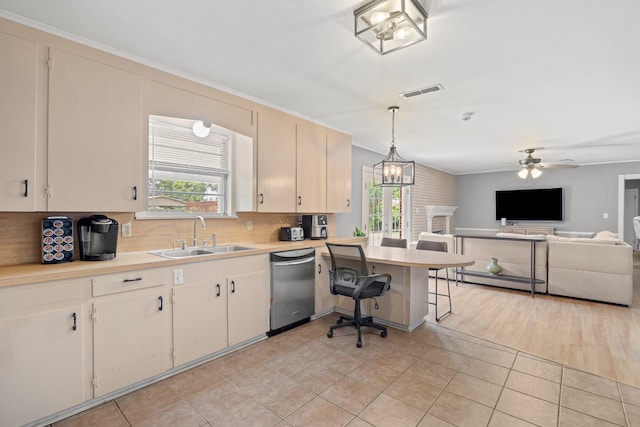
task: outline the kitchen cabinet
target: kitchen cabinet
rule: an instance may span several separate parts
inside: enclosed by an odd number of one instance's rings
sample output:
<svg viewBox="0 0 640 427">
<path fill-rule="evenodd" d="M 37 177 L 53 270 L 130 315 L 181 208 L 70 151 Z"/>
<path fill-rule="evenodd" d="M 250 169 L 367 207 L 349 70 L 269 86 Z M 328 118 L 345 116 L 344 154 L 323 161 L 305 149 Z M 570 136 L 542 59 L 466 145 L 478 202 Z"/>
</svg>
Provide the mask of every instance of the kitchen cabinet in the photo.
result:
<svg viewBox="0 0 640 427">
<path fill-rule="evenodd" d="M 308 127 L 298 123 L 296 130 L 296 212 L 305 213 L 327 212 L 327 138 L 325 128 Z"/>
<path fill-rule="evenodd" d="M 332 311 L 336 304 L 336 296 L 330 293 L 330 272 L 331 264 L 330 257 L 322 255 L 322 250 L 316 250 L 316 263 L 315 286 L 315 315 L 324 314 Z"/>
<path fill-rule="evenodd" d="M 34 211 L 36 190 L 36 120 L 38 47 L 36 43 L 0 32 L 0 57 L 4 58 L 0 65 L 0 127 L 1 131 L 0 144 L 4 155 L 0 157 L 0 204 L 2 211 Z"/>
<path fill-rule="evenodd" d="M 22 425 L 81 403 L 89 397 L 88 379 L 90 372 L 86 352 L 90 338 L 90 325 L 86 324 L 88 309 L 85 303 L 88 295 L 88 283 L 80 279 L 66 281 L 0 288 L 0 400 L 2 408 L 0 412 L 0 425 L 9 427 Z"/>
<path fill-rule="evenodd" d="M 174 366 L 179 366 L 215 352 L 225 348 L 227 344 L 227 277 L 215 277 L 212 273 L 216 272 L 217 261 L 193 264 L 184 266 L 184 285 L 176 285 L 173 289 L 173 348 Z"/>
<path fill-rule="evenodd" d="M 409 302 L 411 296 L 410 289 L 411 284 L 409 281 L 410 268 L 400 266 L 381 264 L 370 264 L 372 274 L 390 274 L 392 278 L 390 290 L 381 297 L 377 298 L 378 306 L 377 310 L 372 303 L 370 307 L 374 309 L 370 311 L 374 317 L 398 324 L 405 325 L 410 323 Z M 427 281 L 426 270 L 421 271 L 425 271 L 424 276 L 419 279 L 423 282 Z M 422 297 L 426 304 L 426 292 Z"/>
<path fill-rule="evenodd" d="M 273 111 L 266 112 L 260 111 L 257 117 L 257 151 L 258 155 L 257 174 L 257 212 L 296 212 L 296 125 L 292 118 L 284 113 Z"/>
<path fill-rule="evenodd" d="M 167 272 L 162 269 L 136 271 L 125 274 L 116 274 L 93 277 L 92 282 L 94 296 L 91 315 L 93 322 L 93 346 L 94 370 L 92 383 L 94 388 L 94 397 L 98 397 L 171 369 L 171 323 L 172 309 L 166 284 Z"/>
<path fill-rule="evenodd" d="M 46 189 L 48 197 L 47 207 L 49 211 L 94 211 L 131 212 L 139 210 L 140 202 L 137 192 L 141 187 L 141 150 L 143 142 L 141 136 L 141 83 L 138 75 L 115 67 L 57 49 L 50 48 L 49 55 L 48 132 L 47 163 L 48 172 Z"/>
<path fill-rule="evenodd" d="M 232 346 L 265 333 L 269 328 L 269 287 L 267 283 L 267 275 L 265 270 L 250 273 L 238 274 L 228 277 L 228 345 Z"/>
<path fill-rule="evenodd" d="M 346 213 L 351 212 L 351 182 L 352 184 L 351 171 L 352 167 L 351 162 L 352 153 L 351 144 L 351 137 L 345 134 L 333 131 L 329 131 L 327 135 L 327 158 L 326 162 L 327 170 L 327 188 L 326 192 L 327 196 L 327 206 L 326 211 L 333 213 Z"/>
</svg>

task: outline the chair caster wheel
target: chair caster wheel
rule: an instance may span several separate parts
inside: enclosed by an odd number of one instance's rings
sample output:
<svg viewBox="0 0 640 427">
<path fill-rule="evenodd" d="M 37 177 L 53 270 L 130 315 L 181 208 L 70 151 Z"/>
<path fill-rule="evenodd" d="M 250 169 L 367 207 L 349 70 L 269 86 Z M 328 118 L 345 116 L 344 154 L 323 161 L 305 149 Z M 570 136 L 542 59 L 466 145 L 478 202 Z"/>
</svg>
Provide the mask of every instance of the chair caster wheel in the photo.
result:
<svg viewBox="0 0 640 427">
<path fill-rule="evenodd" d="M 358 348 L 361 348 L 362 346 L 362 341 L 360 340 L 358 340 L 356 344 Z"/>
<path fill-rule="evenodd" d="M 336 322 L 338 324 L 340 324 L 344 321 L 342 319 L 338 319 Z"/>
<path fill-rule="evenodd" d="M 329 331 L 328 333 L 327 331 L 327 336 L 328 338 L 332 338 L 333 336 L 333 331 Z"/>
<path fill-rule="evenodd" d="M 387 331 L 382 331 L 380 334 L 381 337 L 383 338 L 387 337 Z"/>
</svg>

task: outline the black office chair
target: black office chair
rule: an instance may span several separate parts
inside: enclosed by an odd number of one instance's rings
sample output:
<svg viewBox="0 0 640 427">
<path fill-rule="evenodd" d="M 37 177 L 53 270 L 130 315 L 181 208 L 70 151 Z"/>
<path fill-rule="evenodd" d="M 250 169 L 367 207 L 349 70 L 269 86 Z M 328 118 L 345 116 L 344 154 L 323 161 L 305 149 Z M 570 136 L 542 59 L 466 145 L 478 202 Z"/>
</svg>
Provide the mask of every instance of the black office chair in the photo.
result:
<svg viewBox="0 0 640 427">
<path fill-rule="evenodd" d="M 443 317 L 451 313 L 452 309 L 449 281 L 448 269 L 446 267 L 447 294 L 439 293 L 438 290 L 438 273 L 441 268 L 429 268 L 428 271 L 435 271 L 435 292 L 429 291 L 428 286 L 429 274 L 427 271 L 427 295 L 434 295 L 434 302 L 431 302 L 429 297 L 428 303 L 435 306 L 435 320 L 438 321 Z M 442 242 L 423 240 L 418 240 L 416 247 L 419 250 L 429 250 L 434 251 L 447 252 L 448 247 L 446 242 Z M 438 298 L 439 296 L 448 298 L 449 304 L 449 310 L 439 316 L 438 313 Z"/>
<path fill-rule="evenodd" d="M 340 316 L 337 325 L 331 326 L 327 334 L 328 338 L 332 338 L 334 329 L 350 326 L 356 327 L 358 334 L 357 347 L 362 348 L 361 327 L 369 327 L 381 330 L 380 334 L 383 338 L 387 336 L 387 327 L 373 322 L 372 316 L 362 318 L 361 313 L 361 300 L 368 298 L 374 298 L 384 295 L 390 288 L 391 276 L 387 274 L 369 275 L 369 269 L 362 245 L 338 244 L 326 243 L 331 259 L 330 282 L 330 290 L 332 294 L 351 297 L 355 300 L 354 317 Z"/>
<path fill-rule="evenodd" d="M 407 240 L 405 239 L 397 238 L 383 237 L 380 243 L 380 246 L 395 247 L 406 248 L 408 247 Z"/>
</svg>

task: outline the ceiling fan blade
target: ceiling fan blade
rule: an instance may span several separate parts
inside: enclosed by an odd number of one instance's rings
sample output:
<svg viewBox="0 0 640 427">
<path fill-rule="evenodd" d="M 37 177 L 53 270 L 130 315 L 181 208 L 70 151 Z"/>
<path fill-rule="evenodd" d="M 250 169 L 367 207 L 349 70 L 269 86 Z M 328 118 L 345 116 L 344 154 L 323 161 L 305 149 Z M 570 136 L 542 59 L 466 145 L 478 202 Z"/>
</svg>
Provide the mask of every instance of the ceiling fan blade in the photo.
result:
<svg viewBox="0 0 640 427">
<path fill-rule="evenodd" d="M 559 168 L 575 168 L 579 167 L 579 165 L 565 164 L 542 164 L 538 166 L 546 169 Z"/>
</svg>

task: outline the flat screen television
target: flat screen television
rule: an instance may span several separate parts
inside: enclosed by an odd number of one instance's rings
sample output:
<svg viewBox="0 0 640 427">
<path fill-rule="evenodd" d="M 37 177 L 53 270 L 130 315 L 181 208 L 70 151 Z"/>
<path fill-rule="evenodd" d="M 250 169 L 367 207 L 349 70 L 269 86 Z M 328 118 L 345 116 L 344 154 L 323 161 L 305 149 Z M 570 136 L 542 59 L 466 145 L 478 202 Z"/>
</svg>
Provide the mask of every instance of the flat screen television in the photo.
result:
<svg viewBox="0 0 640 427">
<path fill-rule="evenodd" d="M 545 189 L 507 190 L 500 190 L 496 191 L 495 201 L 496 211 L 496 221 L 505 218 L 509 221 L 563 221 L 563 188 L 547 188 Z"/>
</svg>

